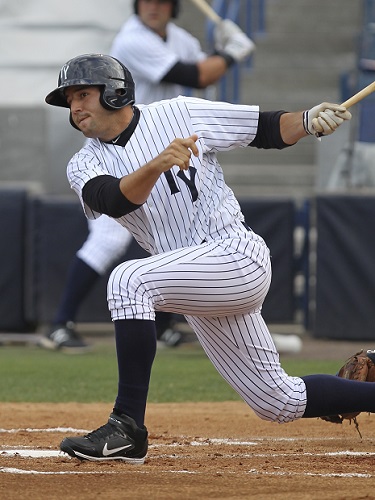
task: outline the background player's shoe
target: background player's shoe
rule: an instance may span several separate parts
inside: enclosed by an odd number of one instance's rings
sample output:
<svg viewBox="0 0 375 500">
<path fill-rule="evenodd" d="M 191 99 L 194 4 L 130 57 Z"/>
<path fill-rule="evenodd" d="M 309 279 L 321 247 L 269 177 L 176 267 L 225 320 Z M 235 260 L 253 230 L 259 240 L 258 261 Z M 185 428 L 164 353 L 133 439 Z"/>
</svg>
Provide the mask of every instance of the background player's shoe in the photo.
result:
<svg viewBox="0 0 375 500">
<path fill-rule="evenodd" d="M 70 438 L 66 438 L 61 442 L 60 449 L 64 452 L 71 456 L 82 460 L 84 459 L 92 461 L 122 460 L 132 464 L 143 464 L 148 450 L 148 433 L 146 427 L 139 428 L 133 419 L 124 414 L 118 415 L 112 413 L 109 418 L 108 423 L 83 437 Z"/>
<path fill-rule="evenodd" d="M 54 325 L 45 336 L 41 337 L 39 342 L 39 346 L 53 350 L 60 350 L 67 353 L 75 354 L 89 352 L 91 348 L 78 334 L 75 330 L 73 322 L 68 322 L 65 324 Z"/>
<path fill-rule="evenodd" d="M 167 346 L 168 347 L 177 347 L 182 341 L 183 337 L 182 333 L 172 328 L 168 328 L 163 332 L 158 340 L 158 344 Z"/>
</svg>

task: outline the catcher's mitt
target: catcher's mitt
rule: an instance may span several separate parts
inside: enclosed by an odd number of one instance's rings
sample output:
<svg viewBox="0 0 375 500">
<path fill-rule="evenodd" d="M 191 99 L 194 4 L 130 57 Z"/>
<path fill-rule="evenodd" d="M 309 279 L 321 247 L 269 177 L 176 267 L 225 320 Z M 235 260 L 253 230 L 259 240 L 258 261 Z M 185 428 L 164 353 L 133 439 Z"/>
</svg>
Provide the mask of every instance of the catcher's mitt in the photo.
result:
<svg viewBox="0 0 375 500">
<path fill-rule="evenodd" d="M 366 353 L 362 350 L 347 359 L 345 363 L 337 374 L 337 376 L 352 380 L 375 382 L 375 351 L 368 350 Z M 355 413 L 350 413 L 339 415 L 333 415 L 321 417 L 320 418 L 326 421 L 334 423 L 342 423 L 344 419 L 353 420 L 358 432 L 360 434 L 356 418 L 361 412 L 357 412 Z"/>
</svg>

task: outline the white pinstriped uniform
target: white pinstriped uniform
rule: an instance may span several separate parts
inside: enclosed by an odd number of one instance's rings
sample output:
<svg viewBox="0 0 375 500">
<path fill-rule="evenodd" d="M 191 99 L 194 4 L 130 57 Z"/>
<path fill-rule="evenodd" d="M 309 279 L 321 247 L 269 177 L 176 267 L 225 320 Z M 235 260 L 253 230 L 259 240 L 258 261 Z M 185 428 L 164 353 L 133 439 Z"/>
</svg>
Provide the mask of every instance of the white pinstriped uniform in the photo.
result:
<svg viewBox="0 0 375 500">
<path fill-rule="evenodd" d="M 89 234 L 82 246 L 77 252 L 77 256 L 93 269 L 100 275 L 104 275 L 125 252 L 132 240 L 132 235 L 113 219 L 104 215 L 97 220 L 88 220 Z"/>
<path fill-rule="evenodd" d="M 145 204 L 135 211 L 117 220 L 130 230 L 141 245 L 153 255 L 149 258 L 130 261 L 121 264 L 112 272 L 108 285 L 108 301 L 113 320 L 130 318 L 154 319 L 156 310 L 164 310 L 184 314 L 217 370 L 254 410 L 262 418 L 282 422 L 286 422 L 302 416 L 306 405 L 306 391 L 304 382 L 300 378 L 290 377 L 282 370 L 272 338 L 261 316 L 261 307 L 267 293 L 271 278 L 271 268 L 268 248 L 262 238 L 245 228 L 239 205 L 233 193 L 225 183 L 222 170 L 216 158 L 216 152 L 248 145 L 255 137 L 259 111 L 257 107 L 214 102 L 191 98 L 180 98 L 140 107 L 141 115 L 139 123 L 125 147 L 105 144 L 93 138 L 68 164 L 68 180 L 80 198 L 85 182 L 99 175 L 108 174 L 120 177 L 133 171 L 156 156 L 176 137 L 187 137 L 194 133 L 198 135 L 199 159 L 192 156 L 190 169 L 181 173 L 176 165 L 170 170 L 171 178 L 164 174 L 160 176 Z M 98 216 L 81 199 L 86 214 L 90 219 Z"/>
<path fill-rule="evenodd" d="M 124 25 L 115 38 L 111 47 L 110 54 L 118 59 L 130 70 L 136 85 L 136 94 L 137 102 L 146 104 L 163 99 L 176 97 L 183 93 L 183 86 L 175 84 L 160 82 L 161 78 L 179 61 L 187 63 L 194 63 L 206 57 L 198 40 L 185 30 L 170 22 L 167 26 L 167 38 L 164 42 L 161 37 L 145 26 L 136 15 L 132 15 Z M 131 242 L 131 235 L 112 219 L 104 215 L 99 220 L 88 220 L 89 236 L 77 253 L 78 257 L 102 276 L 125 252 Z M 153 48 L 151 53 L 149 47 Z"/>
<path fill-rule="evenodd" d="M 178 61 L 186 63 L 195 63 L 207 57 L 201 48 L 199 41 L 185 30 L 171 22 L 166 25 L 166 41 L 141 22 L 137 15 L 132 15 L 123 26 L 113 41 L 110 54 L 119 60 L 129 69 L 136 84 L 136 102 L 146 104 L 165 99 L 172 98 L 184 93 L 184 86 L 160 81 Z"/>
</svg>

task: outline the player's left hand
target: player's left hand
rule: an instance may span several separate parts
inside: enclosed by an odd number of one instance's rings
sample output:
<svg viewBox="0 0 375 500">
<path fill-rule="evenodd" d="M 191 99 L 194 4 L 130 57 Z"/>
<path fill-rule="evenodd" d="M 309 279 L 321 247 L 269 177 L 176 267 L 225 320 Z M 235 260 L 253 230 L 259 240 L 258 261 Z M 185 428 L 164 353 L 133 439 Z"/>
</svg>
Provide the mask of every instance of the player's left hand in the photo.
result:
<svg viewBox="0 0 375 500">
<path fill-rule="evenodd" d="M 338 104 L 324 102 L 303 113 L 303 123 L 305 130 L 308 134 L 323 136 L 332 134 L 343 122 L 351 119 L 352 115 L 346 108 Z"/>
</svg>

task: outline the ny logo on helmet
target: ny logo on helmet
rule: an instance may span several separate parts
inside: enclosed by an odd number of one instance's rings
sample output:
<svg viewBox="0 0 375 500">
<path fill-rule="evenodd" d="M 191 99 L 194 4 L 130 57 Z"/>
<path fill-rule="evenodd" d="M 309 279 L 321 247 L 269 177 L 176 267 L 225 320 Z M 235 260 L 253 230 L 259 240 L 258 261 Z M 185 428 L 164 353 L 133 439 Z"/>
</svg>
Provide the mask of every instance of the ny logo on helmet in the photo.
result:
<svg viewBox="0 0 375 500">
<path fill-rule="evenodd" d="M 61 81 L 65 81 L 67 78 L 68 71 L 69 69 L 69 63 L 66 63 L 62 68 L 60 71 L 60 79 Z"/>
</svg>

